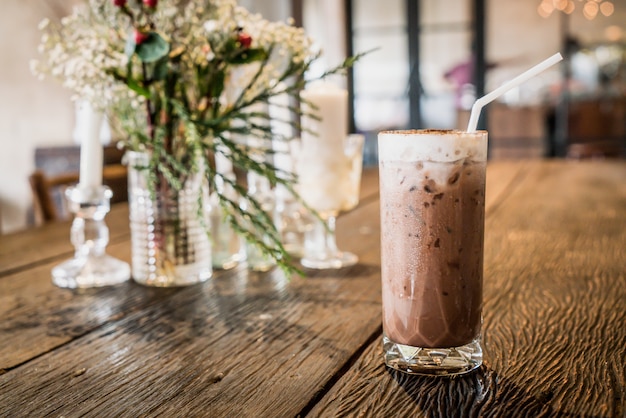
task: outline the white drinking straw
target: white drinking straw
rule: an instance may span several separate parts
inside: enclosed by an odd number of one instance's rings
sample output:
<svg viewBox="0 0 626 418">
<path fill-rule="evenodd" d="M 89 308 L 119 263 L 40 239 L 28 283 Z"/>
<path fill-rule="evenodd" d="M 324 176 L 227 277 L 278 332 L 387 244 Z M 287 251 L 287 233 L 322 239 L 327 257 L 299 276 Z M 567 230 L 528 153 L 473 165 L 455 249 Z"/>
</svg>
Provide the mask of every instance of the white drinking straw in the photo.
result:
<svg viewBox="0 0 626 418">
<path fill-rule="evenodd" d="M 477 127 L 478 120 L 481 111 L 484 106 L 497 98 L 509 90 L 519 85 L 540 73 L 563 59 L 561 53 L 557 53 L 552 56 L 494 90 L 490 93 L 476 100 L 476 101 L 472 107 L 467 132 L 475 132 Z"/>
</svg>

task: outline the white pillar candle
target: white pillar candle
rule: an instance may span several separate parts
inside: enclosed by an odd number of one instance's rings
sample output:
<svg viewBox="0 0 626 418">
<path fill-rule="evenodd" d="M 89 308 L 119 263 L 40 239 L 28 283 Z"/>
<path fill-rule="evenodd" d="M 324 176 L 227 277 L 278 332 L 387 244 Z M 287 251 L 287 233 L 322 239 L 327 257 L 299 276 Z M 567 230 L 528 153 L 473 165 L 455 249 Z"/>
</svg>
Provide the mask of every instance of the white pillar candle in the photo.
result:
<svg viewBox="0 0 626 418">
<path fill-rule="evenodd" d="M 103 148 L 100 139 L 100 134 L 103 118 L 103 112 L 94 109 L 90 104 L 86 121 L 87 129 L 85 129 L 81 142 L 80 153 L 80 168 L 79 187 L 84 188 L 96 188 L 102 185 Z"/>
<path fill-rule="evenodd" d="M 305 116 L 302 119 L 303 130 L 301 135 L 300 154 L 297 165 L 298 178 L 298 191 L 303 199 L 312 207 L 321 212 L 338 212 L 343 204 L 346 186 L 343 184 L 348 182 L 350 165 L 344 151 L 344 142 L 348 134 L 348 123 L 347 119 L 348 103 L 348 95 L 346 90 L 333 85 L 324 83 L 315 85 L 300 94 L 303 99 L 315 105 L 317 109 L 313 109 L 303 102 L 303 109 L 307 112 L 312 112 L 322 119 L 318 120 Z"/>
<path fill-rule="evenodd" d="M 73 134 L 74 143 L 78 145 L 82 143 L 84 137 L 87 133 L 89 129 L 89 120 L 92 109 L 90 104 L 87 100 L 83 99 L 75 102 L 75 124 Z M 104 114 L 100 130 L 100 141 L 103 145 L 107 145 L 111 143 L 112 135 L 109 121 Z"/>
<path fill-rule="evenodd" d="M 305 104 L 304 107 L 305 111 L 314 113 L 322 119 L 319 121 L 306 116 L 302 118 L 302 123 L 303 131 L 301 136 L 305 149 L 312 143 L 317 143 L 329 153 L 334 153 L 343 154 L 343 143 L 348 133 L 348 94 L 346 90 L 329 83 L 317 83 L 301 92 L 301 97 L 305 100 L 315 105 L 318 109 L 313 109 Z M 315 134 L 306 131 L 308 130 Z"/>
</svg>

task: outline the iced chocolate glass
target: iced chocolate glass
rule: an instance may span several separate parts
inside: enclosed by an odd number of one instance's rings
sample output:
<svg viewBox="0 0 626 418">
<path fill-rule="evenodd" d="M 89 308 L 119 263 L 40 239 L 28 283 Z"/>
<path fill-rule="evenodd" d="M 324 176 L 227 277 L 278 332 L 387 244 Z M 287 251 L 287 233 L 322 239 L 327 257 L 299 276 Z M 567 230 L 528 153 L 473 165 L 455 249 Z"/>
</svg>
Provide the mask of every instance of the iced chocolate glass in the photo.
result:
<svg viewBox="0 0 626 418">
<path fill-rule="evenodd" d="M 477 368 L 483 362 L 480 343 L 482 298 L 485 176 L 487 151 L 487 131 L 472 132 L 429 130 L 406 131 L 383 131 L 378 135 L 380 181 L 383 319 L 383 343 L 385 362 L 389 367 L 413 374 L 448 375 L 461 374 Z"/>
</svg>

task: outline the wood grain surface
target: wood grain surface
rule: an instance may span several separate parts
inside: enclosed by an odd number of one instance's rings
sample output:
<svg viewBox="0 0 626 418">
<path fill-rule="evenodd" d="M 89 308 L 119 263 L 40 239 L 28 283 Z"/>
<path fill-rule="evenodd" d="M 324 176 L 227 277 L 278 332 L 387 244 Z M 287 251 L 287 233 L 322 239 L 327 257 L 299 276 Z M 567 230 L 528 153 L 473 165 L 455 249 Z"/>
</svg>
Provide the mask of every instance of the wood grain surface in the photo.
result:
<svg viewBox="0 0 626 418">
<path fill-rule="evenodd" d="M 506 199 L 488 207 L 485 236 L 484 322 L 483 335 L 485 354 L 484 365 L 477 373 L 458 379 L 438 379 L 410 376 L 386 369 L 382 364 L 381 341 L 375 341 L 311 412 L 311 416 L 432 416 L 625 417 L 626 410 L 626 164 L 620 163 L 546 163 L 528 164 L 518 176 Z M 488 177 L 494 174 L 490 165 Z"/>
<path fill-rule="evenodd" d="M 338 271 L 307 271 L 307 277 L 285 278 L 279 270 L 264 274 L 248 273 L 244 265 L 215 275 L 209 282 L 188 288 L 154 289 L 130 283 L 113 288 L 72 291 L 55 288 L 50 281 L 50 268 L 66 255 L 61 250 L 42 257 L 33 249 L 0 243 L 0 262 L 19 257 L 23 260 L 0 274 L 0 417 L 77 416 L 110 417 L 168 416 L 237 417 L 345 416 L 383 417 L 404 416 L 547 416 L 620 417 L 626 413 L 626 276 L 626 163 L 519 162 L 488 165 L 483 341 L 486 363 L 475 373 L 458 379 L 420 378 L 390 371 L 383 366 L 381 349 L 379 212 L 377 174 L 370 169 L 364 173 L 360 207 L 338 219 L 338 246 L 359 255 L 359 265 Z M 57 244 L 68 238 L 44 229 L 18 235 L 22 242 L 36 242 L 44 235 Z M 129 239 L 122 236 L 108 247 L 111 254 L 129 261 Z M 114 215 L 110 222 L 127 222 L 127 213 Z"/>
<path fill-rule="evenodd" d="M 337 273 L 286 280 L 280 271 L 265 275 L 250 274 L 243 269 L 222 273 L 204 285 L 184 288 L 142 309 L 101 327 L 0 376 L 0 403 L 10 415 L 26 416 L 56 414 L 66 416 L 139 416 L 145 413 L 174 417 L 183 406 L 190 416 L 203 416 L 207 404 L 211 405 L 210 416 L 295 416 L 309 400 L 298 394 L 321 391 L 328 377 L 337 373 L 353 354 L 347 347 L 360 346 L 379 330 L 378 239 L 354 240 L 351 250 L 362 255 L 362 264 Z M 374 201 L 342 219 L 343 228 L 356 231 L 364 219 L 378 215 L 378 202 Z M 95 314 L 107 322 L 108 310 L 103 305 Z M 83 368 L 84 373 L 76 377 L 72 375 Z M 53 396 L 60 389 L 64 397 Z"/>
<path fill-rule="evenodd" d="M 92 331 L 108 321 L 119 319 L 130 311 L 165 300 L 181 289 L 157 289 L 126 284 L 116 288 L 82 290 L 74 292 L 52 286 L 50 272 L 52 267 L 62 260 L 72 256 L 73 248 L 69 241 L 69 222 L 46 225 L 33 231 L 26 231 L 8 236 L 0 244 L 0 261 L 6 278 L 2 281 L 2 269 L 0 269 L 0 311 L 0 335 L 6 336 L 10 343 L 0 345 L 0 371 L 9 370 L 24 362 Z M 128 206 L 118 204 L 110 214 L 112 243 L 107 248 L 107 253 L 130 263 L 130 251 L 128 217 Z M 377 197 L 377 170 L 364 170 L 360 206 Z M 346 231 L 357 231 L 358 227 L 348 227 Z M 27 277 L 20 270 L 28 268 Z M 340 227 L 345 221 L 341 219 L 337 222 Z M 350 232 L 344 238 L 352 236 Z"/>
</svg>

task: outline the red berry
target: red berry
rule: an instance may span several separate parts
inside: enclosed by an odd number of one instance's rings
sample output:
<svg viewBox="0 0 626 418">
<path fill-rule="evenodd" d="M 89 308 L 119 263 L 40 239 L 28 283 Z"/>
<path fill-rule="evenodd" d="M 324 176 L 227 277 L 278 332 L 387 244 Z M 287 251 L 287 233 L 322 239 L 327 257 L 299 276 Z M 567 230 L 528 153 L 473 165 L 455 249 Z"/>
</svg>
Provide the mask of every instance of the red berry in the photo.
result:
<svg viewBox="0 0 626 418">
<path fill-rule="evenodd" d="M 143 0 L 143 4 L 148 7 L 152 8 L 156 8 L 158 1 L 159 0 Z"/>
<path fill-rule="evenodd" d="M 122 7 L 126 6 L 127 0 L 113 0 L 113 4 L 118 7 Z"/>
<path fill-rule="evenodd" d="M 238 35 L 238 39 L 237 40 L 241 45 L 244 48 L 249 48 L 252 42 L 252 37 L 248 34 L 244 32 L 240 32 Z"/>
<path fill-rule="evenodd" d="M 138 45 L 139 45 L 146 41 L 149 35 L 145 32 L 143 32 L 137 29 L 135 29 L 134 32 L 135 44 Z"/>
</svg>

